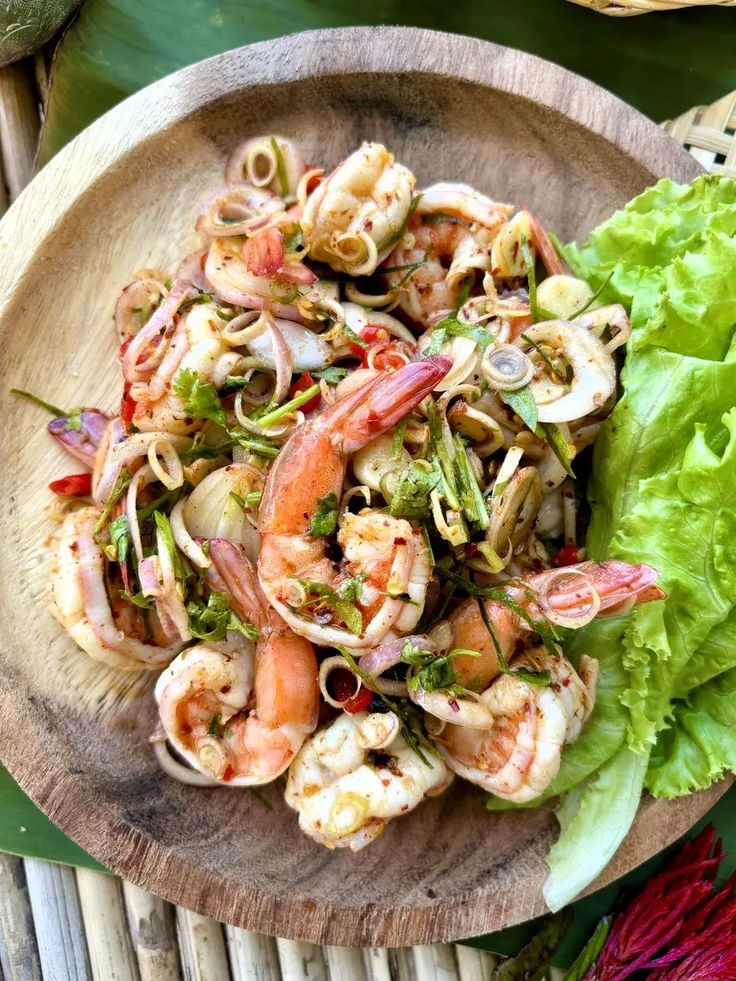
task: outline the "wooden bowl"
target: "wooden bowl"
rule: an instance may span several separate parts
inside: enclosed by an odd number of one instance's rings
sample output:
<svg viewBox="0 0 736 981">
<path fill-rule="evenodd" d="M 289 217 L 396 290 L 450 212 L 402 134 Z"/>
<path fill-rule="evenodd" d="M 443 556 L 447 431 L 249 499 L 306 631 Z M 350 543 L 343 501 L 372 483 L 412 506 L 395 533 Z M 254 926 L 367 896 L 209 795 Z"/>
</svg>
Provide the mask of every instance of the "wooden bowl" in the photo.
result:
<svg viewBox="0 0 736 981">
<path fill-rule="evenodd" d="M 2 547 L 0 743 L 7 766 L 22 786 L 62 829 L 115 871 L 176 903 L 249 929 L 316 942 L 358 945 L 404 945 L 462 938 L 497 929 L 543 913 L 544 856 L 557 831 L 550 806 L 521 813 L 489 814 L 476 790 L 461 786 L 391 825 L 383 837 L 358 855 L 327 851 L 301 834 L 276 785 L 268 788 L 272 813 L 247 792 L 185 788 L 159 771 L 147 740 L 155 721 L 151 676 L 112 671 L 79 653 L 46 611 L 49 480 L 74 468 L 46 434 L 44 413 L 8 395 L 11 386 L 29 389 L 57 404 L 114 407 L 120 390 L 111 317 L 115 296 L 133 271 L 146 266 L 170 266 L 194 243 L 193 223 L 202 200 L 220 184 L 226 151 L 245 136 L 271 130 L 298 138 L 311 161 L 331 166 L 364 138 L 383 140 L 418 176 L 419 186 L 444 178 L 465 180 L 498 198 L 529 206 L 564 238 L 581 235 L 661 175 L 689 181 L 701 168 L 656 125 L 596 86 L 537 58 L 468 38 L 401 28 L 353 28 L 296 35 L 235 50 L 180 71 L 127 100 L 90 127 L 44 169 L 0 224 L 0 328 L 5 374 L 2 390 Z M 620 875 L 683 833 L 720 795 L 716 788 L 675 803 L 645 801 L 629 838 L 598 884 Z"/>
</svg>

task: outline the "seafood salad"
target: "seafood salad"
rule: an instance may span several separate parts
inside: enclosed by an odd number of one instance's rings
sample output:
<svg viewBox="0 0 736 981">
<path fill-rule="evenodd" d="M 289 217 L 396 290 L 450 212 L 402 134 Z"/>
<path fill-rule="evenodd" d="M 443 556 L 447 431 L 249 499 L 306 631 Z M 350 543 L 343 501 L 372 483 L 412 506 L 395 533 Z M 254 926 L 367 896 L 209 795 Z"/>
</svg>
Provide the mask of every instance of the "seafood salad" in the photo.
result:
<svg viewBox="0 0 736 981">
<path fill-rule="evenodd" d="M 56 528 L 51 565 L 51 611 L 84 654 L 119 670 L 156 672 L 157 725 L 151 748 L 170 777 L 201 787 L 253 788 L 285 776 L 285 798 L 304 833 L 328 848 L 361 849 L 421 803 L 466 781 L 494 798 L 525 805 L 546 793 L 596 705 L 597 650 L 568 656 L 562 643 L 595 618 L 612 617 L 664 597 L 655 568 L 638 562 L 588 560 L 581 544 L 587 514 L 573 470 L 617 401 L 618 353 L 632 329 L 624 306 L 601 304 L 600 292 L 573 274 L 536 216 L 451 179 L 418 189 L 416 176 L 382 145 L 365 142 L 329 173 L 310 165 L 291 139 L 269 134 L 238 145 L 226 163 L 223 187 L 205 203 L 195 223 L 202 246 L 172 270 L 145 269 L 133 274 L 114 305 L 123 395 L 114 415 L 96 408 L 56 409 L 48 430 L 87 470 L 54 481 Z"/>
</svg>

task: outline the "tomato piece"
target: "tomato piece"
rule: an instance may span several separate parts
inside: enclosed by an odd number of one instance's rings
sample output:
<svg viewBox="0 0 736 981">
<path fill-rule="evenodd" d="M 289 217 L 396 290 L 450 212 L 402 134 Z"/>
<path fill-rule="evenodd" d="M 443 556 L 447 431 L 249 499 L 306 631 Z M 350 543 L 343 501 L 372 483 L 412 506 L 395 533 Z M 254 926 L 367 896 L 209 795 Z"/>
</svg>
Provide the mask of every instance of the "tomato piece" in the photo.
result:
<svg viewBox="0 0 736 981">
<path fill-rule="evenodd" d="M 351 715 L 366 710 L 373 700 L 373 693 L 365 687 L 361 687 L 356 693 L 357 683 L 354 675 L 346 669 L 338 669 L 330 674 L 330 683 L 335 699 L 343 704 L 343 709 Z"/>
<path fill-rule="evenodd" d="M 291 385 L 289 392 L 291 398 L 313 386 L 317 382 L 308 371 L 303 371 L 297 381 Z M 318 393 L 315 396 L 301 406 L 302 411 L 308 412 L 319 407 L 322 394 Z"/>
<path fill-rule="evenodd" d="M 566 545 L 555 554 L 551 559 L 553 566 L 558 567 L 562 567 L 577 564 L 580 560 L 580 548 L 575 545 Z"/>
<path fill-rule="evenodd" d="M 90 496 L 92 492 L 92 474 L 90 472 L 70 475 L 51 482 L 48 487 L 52 492 L 61 497 L 73 497 Z"/>
</svg>

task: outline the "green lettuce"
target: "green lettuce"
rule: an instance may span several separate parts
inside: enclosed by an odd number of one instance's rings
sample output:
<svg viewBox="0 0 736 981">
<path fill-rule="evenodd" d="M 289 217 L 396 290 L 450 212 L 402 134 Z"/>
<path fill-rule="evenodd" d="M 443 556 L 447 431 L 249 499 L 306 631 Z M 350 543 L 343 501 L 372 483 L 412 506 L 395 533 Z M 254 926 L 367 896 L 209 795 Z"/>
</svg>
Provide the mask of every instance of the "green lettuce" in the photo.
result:
<svg viewBox="0 0 736 981">
<path fill-rule="evenodd" d="M 586 244 L 566 249 L 571 266 L 596 288 L 607 282 L 602 301 L 625 303 L 632 321 L 620 399 L 597 440 L 588 492 L 592 516 L 586 544 L 591 557 L 649 563 L 658 569 L 666 600 L 638 607 L 626 618 L 591 623 L 567 646 L 572 658 L 584 652 L 602 659 L 602 681 L 593 715 L 576 745 L 565 752 L 560 773 L 549 792 L 566 791 L 559 812 L 562 835 L 550 853 L 545 896 L 551 909 L 559 909 L 600 872 L 623 838 L 636 812 L 642 786 L 656 796 L 672 797 L 705 787 L 736 765 L 736 482 L 736 181 L 709 175 L 684 188 L 664 179 L 596 229 Z M 605 748 L 597 743 L 603 731 L 609 735 Z"/>
<path fill-rule="evenodd" d="M 707 787 L 730 771 L 736 771 L 736 667 L 696 688 L 689 700 L 674 703 L 671 725 L 660 733 L 650 757 L 645 786 L 654 796 L 672 798 Z"/>
</svg>

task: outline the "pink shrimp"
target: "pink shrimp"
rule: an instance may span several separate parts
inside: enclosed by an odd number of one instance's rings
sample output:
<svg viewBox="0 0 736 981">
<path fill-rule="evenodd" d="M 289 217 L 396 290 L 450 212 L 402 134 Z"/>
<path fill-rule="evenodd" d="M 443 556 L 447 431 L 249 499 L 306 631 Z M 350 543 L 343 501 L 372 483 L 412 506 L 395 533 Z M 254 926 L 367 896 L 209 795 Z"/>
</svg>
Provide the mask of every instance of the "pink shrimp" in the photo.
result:
<svg viewBox="0 0 736 981">
<path fill-rule="evenodd" d="M 273 780 L 286 769 L 318 722 L 319 696 L 317 665 L 312 643 L 294 634 L 261 595 L 254 571 L 241 547 L 223 539 L 210 540 L 211 566 L 207 576 L 212 588 L 229 594 L 232 606 L 239 616 L 258 627 L 260 634 L 254 652 L 252 643 L 232 632 L 221 643 L 205 642 L 182 652 L 163 673 L 156 686 L 161 721 L 171 745 L 198 771 L 219 782 L 235 786 L 262 784 Z"/>
<path fill-rule="evenodd" d="M 353 648 L 373 647 L 392 629 L 411 631 L 422 611 L 429 574 L 429 557 L 422 533 L 408 522 L 374 510 L 348 516 L 337 537 L 344 554 L 343 564 L 335 565 L 327 554 L 327 538 L 311 532 L 311 523 L 321 505 L 336 505 L 341 495 L 349 455 L 395 425 L 428 395 L 451 367 L 449 359 L 439 356 L 402 366 L 394 372 L 380 374 L 296 431 L 281 451 L 269 473 L 259 514 L 261 541 L 258 576 L 267 599 L 294 631 L 322 645 L 343 644 Z M 350 584 L 352 609 L 360 613 L 362 625 L 347 627 L 342 589 Z"/>
</svg>

